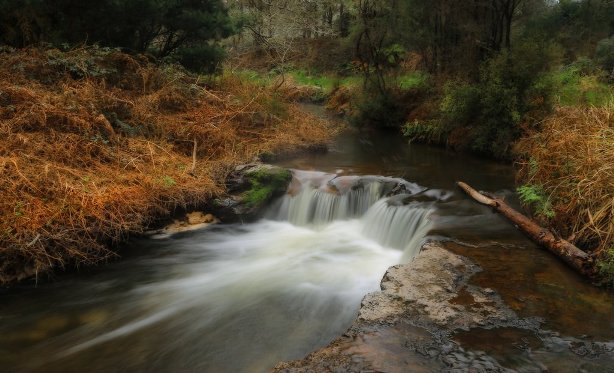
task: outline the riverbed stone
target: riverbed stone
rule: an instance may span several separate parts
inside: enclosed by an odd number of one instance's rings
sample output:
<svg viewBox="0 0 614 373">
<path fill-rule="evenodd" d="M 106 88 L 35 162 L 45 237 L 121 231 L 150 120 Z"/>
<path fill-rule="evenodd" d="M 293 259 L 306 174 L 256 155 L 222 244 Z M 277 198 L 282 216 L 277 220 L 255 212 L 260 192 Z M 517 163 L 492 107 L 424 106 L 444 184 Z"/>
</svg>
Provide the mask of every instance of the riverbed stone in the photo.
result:
<svg viewBox="0 0 614 373">
<path fill-rule="evenodd" d="M 214 215 L 200 211 L 194 211 L 185 214 L 185 216 L 181 219 L 174 219 L 172 223 L 166 225 L 163 228 L 146 232 L 146 234 L 155 238 L 163 238 L 177 233 L 195 230 L 204 228 L 212 224 L 218 223 L 219 221 Z"/>
<path fill-rule="evenodd" d="M 199 211 L 195 211 L 195 212 L 188 213 L 186 214 L 186 218 L 188 222 L 188 224 L 192 225 L 197 224 L 210 223 L 214 221 L 215 219 L 213 215 L 211 214 L 206 214 L 203 212 Z"/>
<path fill-rule="evenodd" d="M 350 328 L 341 336 L 325 347 L 310 354 L 301 360 L 279 363 L 273 372 L 368 372 L 515 372 L 515 366 L 505 366 L 509 361 L 502 362 L 485 351 L 466 349 L 455 338 L 455 334 L 471 335 L 474 330 L 492 331 L 492 338 L 486 345 L 498 346 L 497 333 L 506 329 L 518 330 L 541 342 L 534 346 L 525 344 L 522 348 L 514 348 L 521 356 L 523 372 L 541 372 L 549 366 L 607 366 L 614 361 L 614 346 L 610 343 L 597 343 L 560 336 L 556 333 L 544 329 L 540 318 L 521 318 L 508 307 L 496 291 L 471 284 L 468 280 L 482 269 L 466 258 L 448 251 L 440 243 L 430 242 L 423 247 L 422 251 L 412 262 L 391 267 L 381 280 L 381 291 L 365 295 L 357 316 Z"/>
</svg>

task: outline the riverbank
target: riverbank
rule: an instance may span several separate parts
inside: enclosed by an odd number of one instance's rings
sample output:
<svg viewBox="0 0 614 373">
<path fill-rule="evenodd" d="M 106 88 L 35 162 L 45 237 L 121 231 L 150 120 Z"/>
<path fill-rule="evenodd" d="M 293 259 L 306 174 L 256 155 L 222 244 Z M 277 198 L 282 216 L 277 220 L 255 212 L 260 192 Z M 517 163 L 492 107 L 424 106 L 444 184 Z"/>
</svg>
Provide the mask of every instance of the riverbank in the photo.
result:
<svg viewBox="0 0 614 373">
<path fill-rule="evenodd" d="M 513 305 L 498 282 L 491 283 L 496 287 L 491 288 L 474 279 L 480 274 L 492 272 L 490 267 L 476 264 L 469 250 L 460 250 L 463 256 L 451 251 L 452 246 L 432 242 L 425 245 L 419 255 L 410 263 L 391 267 L 383 278 L 380 291 L 369 294 L 363 299 L 358 315 L 349 330 L 327 346 L 310 354 L 305 359 L 277 364 L 275 372 L 324 372 L 347 371 L 425 372 L 430 371 L 461 372 L 467 371 L 486 372 L 538 371 L 549 370 L 561 372 L 582 370 L 596 372 L 614 363 L 614 344 L 610 341 L 601 341 L 599 335 L 565 335 L 565 333 L 583 331 L 566 328 L 550 330 L 553 325 L 545 318 L 530 316 Z"/>
<path fill-rule="evenodd" d="M 0 286 L 30 278 L 37 279 L 53 271 L 97 264 L 116 256 L 114 247 L 132 234 L 139 233 L 158 218 L 167 215 L 176 209 L 199 205 L 225 193 L 225 179 L 237 164 L 249 162 L 263 154 L 294 152 L 325 144 L 336 131 L 330 124 L 306 112 L 268 87 L 254 85 L 233 76 L 218 78 L 194 75 L 177 66 L 154 65 L 143 56 L 132 56 L 110 49 L 91 47 L 64 52 L 56 49 L 3 49 L 0 66 L 0 168 L 4 174 L 0 182 L 0 210 L 4 217 L 0 222 Z"/>
</svg>

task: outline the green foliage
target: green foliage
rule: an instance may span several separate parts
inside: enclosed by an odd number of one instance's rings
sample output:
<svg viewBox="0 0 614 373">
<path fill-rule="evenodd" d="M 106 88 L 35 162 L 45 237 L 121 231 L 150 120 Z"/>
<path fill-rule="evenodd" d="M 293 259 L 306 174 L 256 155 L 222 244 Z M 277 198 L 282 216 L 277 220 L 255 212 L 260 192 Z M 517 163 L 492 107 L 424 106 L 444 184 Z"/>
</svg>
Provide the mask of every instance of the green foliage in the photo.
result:
<svg viewBox="0 0 614 373">
<path fill-rule="evenodd" d="M 199 71 L 211 71 L 223 55 L 210 43 L 233 34 L 233 25 L 222 0 L 136 0 L 128 1 L 106 0 L 97 1 L 87 0 L 0 0 L 0 43 L 20 47 L 42 42 L 71 46 L 85 43 L 111 47 L 119 47 L 138 52 L 147 52 L 159 57 L 172 56 L 185 63 L 187 67 Z"/>
<path fill-rule="evenodd" d="M 594 51 L 595 46 L 598 41 L 611 34 L 612 26 L 611 20 L 614 19 L 614 2 L 607 0 L 560 0 L 549 4 L 545 2 L 541 9 L 528 17 L 524 27 L 523 34 L 553 42 L 562 46 L 566 53 L 566 60 L 573 60 L 580 56 L 590 56 Z"/>
<path fill-rule="evenodd" d="M 406 123 L 402 128 L 402 132 L 404 136 L 409 138 L 411 142 L 415 140 L 422 142 L 429 143 L 440 143 L 444 135 L 444 129 L 441 124 L 441 122 L 436 120 L 423 121 L 419 121 L 415 121 L 410 123 Z"/>
<path fill-rule="evenodd" d="M 225 58 L 225 53 L 224 49 L 218 46 L 203 42 L 195 45 L 180 48 L 172 55 L 176 60 L 187 69 L 195 72 L 212 74 L 221 70 L 221 61 Z"/>
<path fill-rule="evenodd" d="M 364 93 L 357 98 L 355 115 L 351 117 L 351 122 L 357 126 L 361 126 L 387 128 L 398 128 L 404 123 L 406 115 L 406 109 L 401 100 L 394 92 L 384 94 L 378 93 Z"/>
<path fill-rule="evenodd" d="M 291 171 L 280 168 L 267 169 L 269 168 L 261 168 L 256 171 L 246 175 L 249 180 L 251 186 L 250 189 L 243 194 L 243 200 L 247 206 L 252 207 L 260 206 L 276 194 L 284 192 L 286 189 L 288 184 L 292 178 Z"/>
<path fill-rule="evenodd" d="M 482 64 L 478 81 L 474 83 L 452 82 L 446 84 L 440 108 L 444 130 L 449 133 L 458 128 L 470 128 L 470 135 L 467 140 L 469 148 L 475 152 L 501 158 L 507 158 L 510 154 L 510 146 L 521 134 L 520 123 L 527 114 L 543 113 L 549 110 L 553 86 L 552 82 L 547 75 L 552 50 L 531 40 L 518 44 L 512 51 L 504 51 Z"/>
<path fill-rule="evenodd" d="M 607 105 L 614 97 L 614 90 L 611 85 L 601 81 L 604 74 L 602 70 L 591 60 L 582 57 L 573 63 L 563 67 L 553 74 L 553 79 L 557 86 L 557 92 L 560 105 L 565 106 L 580 106 L 584 105 L 601 106 Z"/>
<path fill-rule="evenodd" d="M 403 90 L 420 89 L 428 89 L 430 86 L 430 77 L 427 73 L 420 71 L 414 71 L 401 75 L 396 78 L 399 89 Z"/>
<path fill-rule="evenodd" d="M 531 157 L 528 164 L 529 165 L 528 174 L 529 178 L 531 178 L 536 175 L 539 169 L 539 164 L 537 160 L 535 158 Z"/>
<path fill-rule="evenodd" d="M 420 71 L 416 71 L 396 76 L 392 74 L 382 76 L 386 83 L 384 84 L 387 88 L 382 91 L 375 89 L 370 89 L 367 83 L 367 89 L 357 96 L 354 103 L 355 109 L 355 114 L 351 119 L 354 124 L 360 126 L 367 126 L 385 128 L 399 128 L 405 123 L 409 110 L 414 103 L 424 97 L 431 88 L 429 75 Z M 351 86 L 352 83 L 346 79 L 344 82 L 346 86 Z"/>
<path fill-rule="evenodd" d="M 357 9 L 359 21 L 353 35 L 355 46 L 354 52 L 355 62 L 355 68 L 363 74 L 364 86 L 373 91 L 377 91 L 379 96 L 378 100 L 386 99 L 390 95 L 389 78 L 390 72 L 398 70 L 406 53 L 406 48 L 398 42 L 398 29 L 403 21 L 398 4 L 394 1 L 365 0 L 358 3 Z"/>
<path fill-rule="evenodd" d="M 234 71 L 230 74 L 238 77 L 242 79 L 263 87 L 270 85 L 273 79 L 270 75 L 263 74 L 257 71 L 248 69 L 242 69 Z"/>
<path fill-rule="evenodd" d="M 517 192 L 522 203 L 531 207 L 536 214 L 541 217 L 551 219 L 555 217 L 555 213 L 552 209 L 552 204 L 549 197 L 545 195 L 545 193 L 542 186 L 536 185 L 530 185 L 523 185 L 517 188 Z"/>
<path fill-rule="evenodd" d="M 168 188 L 172 187 L 176 185 L 176 181 L 170 176 L 166 175 L 162 177 L 161 181 L 164 186 L 164 187 Z"/>
<path fill-rule="evenodd" d="M 321 75 L 311 74 L 304 70 L 292 70 L 290 74 L 298 85 L 305 85 L 318 87 L 329 93 L 339 84 L 338 80 L 332 77 L 325 75 Z"/>
<path fill-rule="evenodd" d="M 467 83 L 451 81 L 446 84 L 444 88 L 444 95 L 442 100 L 440 109 L 445 123 L 450 127 L 455 127 L 461 125 L 467 125 L 478 117 L 481 109 L 480 102 L 480 92 L 478 86 Z"/>
<path fill-rule="evenodd" d="M 392 67 L 396 67 L 401 63 L 403 58 L 407 51 L 403 46 L 397 43 L 395 43 L 381 49 L 381 53 L 387 64 Z"/>
<path fill-rule="evenodd" d="M 327 74 L 320 74 L 301 69 L 297 70 L 291 70 L 289 73 L 298 84 L 318 87 L 322 89 L 326 94 L 330 94 L 334 90 L 342 86 L 356 86 L 360 84 L 360 77 L 351 75 L 351 76 L 340 77 Z"/>
<path fill-rule="evenodd" d="M 56 49 L 50 49 L 45 52 L 47 59 L 47 64 L 52 67 L 61 69 L 69 73 L 73 79 L 82 79 L 88 77 L 100 78 L 118 73 L 117 69 L 109 67 L 103 67 L 101 61 L 107 57 L 113 50 L 109 48 L 92 47 L 88 52 L 87 58 L 79 54 L 68 54 Z"/>
<path fill-rule="evenodd" d="M 610 286 L 614 286 L 614 248 L 610 248 L 602 253 L 601 257 L 598 258 L 596 263 L 599 274 L 602 278 L 603 282 Z"/>
<path fill-rule="evenodd" d="M 614 36 L 610 36 L 609 38 L 602 39 L 597 45 L 595 53 L 595 59 L 601 66 L 605 71 L 611 74 L 614 74 Z M 611 77 L 614 78 L 614 75 Z"/>
<path fill-rule="evenodd" d="M 500 158 L 506 157 L 509 145 L 519 135 L 517 127 L 520 120 L 517 92 L 514 87 L 506 86 L 500 79 L 489 77 L 477 84 L 459 83 L 453 83 L 446 86 L 445 95 L 442 101 L 441 108 L 442 117 L 444 122 L 444 127 L 449 134 L 454 128 L 465 127 L 471 128 L 471 137 L 466 140 L 471 150 L 479 153 L 493 155 Z"/>
<path fill-rule="evenodd" d="M 20 201 L 18 201 L 15 203 L 14 210 L 14 216 L 16 217 L 20 217 L 24 216 L 24 212 L 23 210 L 25 206 L 24 202 Z"/>
</svg>

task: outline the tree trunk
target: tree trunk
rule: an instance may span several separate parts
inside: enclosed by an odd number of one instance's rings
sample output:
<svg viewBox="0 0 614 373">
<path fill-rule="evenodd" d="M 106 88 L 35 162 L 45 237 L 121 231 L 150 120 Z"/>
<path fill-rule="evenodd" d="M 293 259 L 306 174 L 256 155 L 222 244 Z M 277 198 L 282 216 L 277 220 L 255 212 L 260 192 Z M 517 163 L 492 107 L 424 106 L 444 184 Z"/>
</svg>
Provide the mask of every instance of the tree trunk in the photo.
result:
<svg viewBox="0 0 614 373">
<path fill-rule="evenodd" d="M 512 208 L 501 199 L 476 190 L 463 182 L 456 182 L 461 189 L 475 200 L 480 203 L 491 207 L 511 221 L 535 242 L 545 247 L 560 258 L 571 267 L 583 275 L 590 277 L 594 277 L 594 274 L 591 257 L 571 243 L 561 238 L 556 237 L 548 230 L 539 226 L 538 224 Z"/>
</svg>

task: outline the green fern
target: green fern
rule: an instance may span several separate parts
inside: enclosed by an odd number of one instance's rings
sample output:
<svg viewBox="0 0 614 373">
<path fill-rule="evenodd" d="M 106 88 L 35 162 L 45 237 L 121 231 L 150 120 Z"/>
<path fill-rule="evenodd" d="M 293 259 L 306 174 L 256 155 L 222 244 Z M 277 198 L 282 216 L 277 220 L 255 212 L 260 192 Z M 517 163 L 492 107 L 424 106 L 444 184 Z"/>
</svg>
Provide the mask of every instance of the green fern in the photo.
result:
<svg viewBox="0 0 614 373">
<path fill-rule="evenodd" d="M 517 192 L 522 203 L 533 208 L 536 215 L 550 219 L 555 218 L 555 213 L 552 209 L 552 204 L 549 197 L 545 195 L 544 189 L 540 186 L 526 184 L 528 185 L 523 185 L 517 188 Z"/>
</svg>

